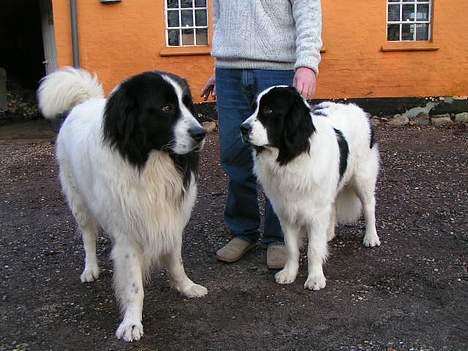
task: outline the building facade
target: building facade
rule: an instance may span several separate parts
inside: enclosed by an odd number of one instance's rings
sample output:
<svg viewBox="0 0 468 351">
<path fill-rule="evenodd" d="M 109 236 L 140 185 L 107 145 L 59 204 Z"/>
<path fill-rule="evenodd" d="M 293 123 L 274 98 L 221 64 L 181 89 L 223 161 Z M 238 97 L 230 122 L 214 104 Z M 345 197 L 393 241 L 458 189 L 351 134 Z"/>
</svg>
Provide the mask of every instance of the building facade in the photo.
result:
<svg viewBox="0 0 468 351">
<path fill-rule="evenodd" d="M 370 0 L 364 1 L 322 0 L 323 14 L 323 46 L 318 84 L 317 99 L 345 98 L 457 96 L 468 96 L 468 6 L 468 0 Z M 210 55 L 211 21 L 210 0 L 77 0 L 76 7 L 77 48 L 81 67 L 97 73 L 107 91 L 124 78 L 145 70 L 159 70 L 170 71 L 185 77 L 192 87 L 193 94 L 196 98 L 208 77 L 212 74 L 214 61 Z M 73 32 L 71 8 L 72 0 L 50 0 L 53 17 L 53 37 L 55 49 L 53 62 L 59 67 L 73 64 Z"/>
</svg>

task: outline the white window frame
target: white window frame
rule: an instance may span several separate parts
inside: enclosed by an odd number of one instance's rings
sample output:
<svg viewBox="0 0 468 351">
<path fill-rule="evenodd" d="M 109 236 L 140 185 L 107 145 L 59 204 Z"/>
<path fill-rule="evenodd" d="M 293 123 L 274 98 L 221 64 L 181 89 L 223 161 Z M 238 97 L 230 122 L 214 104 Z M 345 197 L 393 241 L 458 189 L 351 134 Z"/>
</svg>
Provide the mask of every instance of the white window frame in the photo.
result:
<svg viewBox="0 0 468 351">
<path fill-rule="evenodd" d="M 178 8 L 168 8 L 167 4 L 167 0 L 164 0 L 165 8 L 165 25 L 166 47 L 170 48 L 193 47 L 206 47 L 209 43 L 209 11 L 208 13 L 209 0 L 206 0 L 205 6 L 201 7 L 195 7 L 195 0 L 192 0 L 192 7 L 181 7 L 181 0 L 177 0 L 178 2 Z M 182 10 L 192 10 L 192 16 L 193 26 L 182 26 Z M 177 11 L 179 16 L 179 27 L 169 27 L 168 21 L 168 17 L 169 11 Z M 196 10 L 206 10 L 206 26 L 196 26 Z M 193 44 L 182 44 L 182 30 L 189 29 L 193 30 Z M 169 45 L 169 30 L 179 30 L 179 45 Z M 200 44 L 197 43 L 197 39 L 196 32 L 197 29 L 206 29 L 207 33 L 207 39 L 206 43 Z"/>
<path fill-rule="evenodd" d="M 393 1 L 387 0 L 386 8 L 387 16 L 386 37 L 388 42 L 411 42 L 432 41 L 432 20 L 433 16 L 432 14 L 433 0 L 418 0 L 402 1 L 404 0 Z M 423 40 L 416 40 L 416 32 L 417 34 L 416 26 L 418 24 L 428 24 L 428 34 L 427 39 Z M 402 19 L 403 5 L 414 5 L 414 9 L 415 19 L 403 21 Z M 414 24 L 415 29 L 413 35 L 413 39 L 408 39 L 402 40 L 402 32 L 403 24 Z M 389 5 L 399 5 L 400 14 L 399 15 L 400 21 L 389 21 Z M 417 5 L 428 5 L 428 20 L 422 21 L 417 19 Z M 388 25 L 395 24 L 399 25 L 399 40 L 389 40 L 388 35 Z"/>
</svg>

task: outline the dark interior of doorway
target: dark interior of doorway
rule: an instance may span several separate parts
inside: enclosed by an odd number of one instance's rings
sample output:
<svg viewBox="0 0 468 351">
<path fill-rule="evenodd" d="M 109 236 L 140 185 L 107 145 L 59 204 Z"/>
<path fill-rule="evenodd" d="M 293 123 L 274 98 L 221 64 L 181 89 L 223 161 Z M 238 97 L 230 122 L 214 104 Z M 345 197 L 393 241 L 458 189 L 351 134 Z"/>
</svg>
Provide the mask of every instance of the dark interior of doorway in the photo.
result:
<svg viewBox="0 0 468 351">
<path fill-rule="evenodd" d="M 45 69 L 43 63 L 44 57 L 39 4 L 38 0 L 16 0 L 12 1 L 0 1 L 0 66 L 7 70 L 7 83 L 10 89 L 24 88 L 25 89 L 36 89 L 39 80 L 45 75 Z"/>
</svg>

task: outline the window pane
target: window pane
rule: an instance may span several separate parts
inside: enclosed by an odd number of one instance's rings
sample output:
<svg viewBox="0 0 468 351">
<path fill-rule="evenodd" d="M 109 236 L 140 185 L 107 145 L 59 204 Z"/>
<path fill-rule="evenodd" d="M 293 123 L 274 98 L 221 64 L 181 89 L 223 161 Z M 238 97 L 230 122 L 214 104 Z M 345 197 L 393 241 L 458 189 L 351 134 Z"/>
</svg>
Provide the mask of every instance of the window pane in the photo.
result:
<svg viewBox="0 0 468 351">
<path fill-rule="evenodd" d="M 405 4 L 404 6 L 403 4 L 402 15 L 402 21 L 414 21 L 415 19 L 415 5 L 411 4 L 412 5 Z"/>
<path fill-rule="evenodd" d="M 413 2 L 414 4 L 415 0 L 401 0 L 404 2 Z"/>
<path fill-rule="evenodd" d="M 167 7 L 170 8 L 178 8 L 178 0 L 167 0 Z"/>
<path fill-rule="evenodd" d="M 194 45 L 194 30 L 192 29 L 186 29 L 182 30 L 182 45 Z"/>
<path fill-rule="evenodd" d="M 196 26 L 207 26 L 207 11 L 205 10 L 196 10 L 195 13 Z"/>
<path fill-rule="evenodd" d="M 402 24 L 402 36 L 401 40 L 414 40 L 414 29 L 415 25 L 413 24 Z"/>
<path fill-rule="evenodd" d="M 193 26 L 193 11 L 191 10 L 183 10 L 181 11 L 182 25 L 183 27 L 188 26 Z"/>
<path fill-rule="evenodd" d="M 195 0 L 195 7 L 206 7 L 206 0 Z"/>
<path fill-rule="evenodd" d="M 416 40 L 429 40 L 429 25 L 427 24 L 416 24 Z"/>
<path fill-rule="evenodd" d="M 400 0 L 388 0 L 388 2 L 397 2 Z"/>
<path fill-rule="evenodd" d="M 400 24 L 390 24 L 388 25 L 387 34 L 387 40 L 390 41 L 398 41 L 400 40 L 399 35 Z"/>
<path fill-rule="evenodd" d="M 388 5 L 388 21 L 399 21 L 400 19 L 400 5 L 398 4 Z"/>
<path fill-rule="evenodd" d="M 180 46 L 180 41 L 179 30 L 168 30 L 168 45 L 171 46 Z"/>
<path fill-rule="evenodd" d="M 168 27 L 179 27 L 179 11 L 168 11 Z"/>
<path fill-rule="evenodd" d="M 181 7 L 184 8 L 189 8 L 193 7 L 193 0 L 181 0 Z"/>
<path fill-rule="evenodd" d="M 207 29 L 196 29 L 196 44 L 199 45 L 208 45 L 208 33 Z"/>
<path fill-rule="evenodd" d="M 427 4 L 421 4 L 417 5 L 417 20 L 420 21 L 428 21 L 429 19 L 429 5 Z"/>
</svg>

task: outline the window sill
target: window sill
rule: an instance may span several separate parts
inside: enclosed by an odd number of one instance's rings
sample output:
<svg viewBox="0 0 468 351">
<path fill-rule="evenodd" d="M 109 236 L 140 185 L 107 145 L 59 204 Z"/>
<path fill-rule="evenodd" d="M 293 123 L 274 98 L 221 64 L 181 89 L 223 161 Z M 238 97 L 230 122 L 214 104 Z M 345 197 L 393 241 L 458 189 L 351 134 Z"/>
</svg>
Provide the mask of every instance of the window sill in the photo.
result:
<svg viewBox="0 0 468 351">
<path fill-rule="evenodd" d="M 160 56 L 185 56 L 206 55 L 210 55 L 211 53 L 211 47 L 207 46 L 200 46 L 198 47 L 179 47 L 169 48 L 167 47 L 163 49 L 159 52 Z"/>
<path fill-rule="evenodd" d="M 387 42 L 381 46 L 381 52 L 404 51 L 434 51 L 440 49 L 434 42 L 426 41 L 417 42 L 413 42 L 407 41 L 409 42 Z"/>
</svg>

